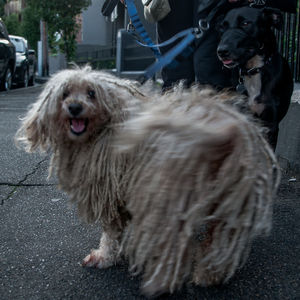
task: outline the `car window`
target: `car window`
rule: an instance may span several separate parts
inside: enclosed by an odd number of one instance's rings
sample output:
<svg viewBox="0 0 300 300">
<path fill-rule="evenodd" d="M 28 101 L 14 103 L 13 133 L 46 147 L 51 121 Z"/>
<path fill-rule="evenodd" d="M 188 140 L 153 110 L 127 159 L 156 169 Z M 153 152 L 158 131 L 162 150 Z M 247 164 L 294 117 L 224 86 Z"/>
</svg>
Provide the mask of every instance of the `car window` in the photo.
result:
<svg viewBox="0 0 300 300">
<path fill-rule="evenodd" d="M 26 51 L 26 49 L 24 41 L 21 39 L 15 38 L 11 38 L 12 43 L 15 45 L 16 51 L 16 52 L 20 52 L 22 53 Z"/>
</svg>

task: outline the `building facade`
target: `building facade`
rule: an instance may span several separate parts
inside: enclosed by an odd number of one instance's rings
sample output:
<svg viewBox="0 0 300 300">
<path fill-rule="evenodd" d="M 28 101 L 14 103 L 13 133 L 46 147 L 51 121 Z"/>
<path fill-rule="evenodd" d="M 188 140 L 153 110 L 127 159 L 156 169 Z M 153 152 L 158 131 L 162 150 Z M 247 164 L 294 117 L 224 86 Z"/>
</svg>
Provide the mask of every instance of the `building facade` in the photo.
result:
<svg viewBox="0 0 300 300">
<path fill-rule="evenodd" d="M 105 47 L 115 47 L 116 41 L 117 32 L 119 29 L 124 27 L 124 7 L 120 2 L 116 7 L 111 17 L 104 17 L 101 12 L 104 0 L 92 0 L 90 6 L 85 10 L 82 13 L 78 20 L 81 24 L 81 28 L 79 33 L 77 37 L 78 47 L 79 52 L 86 50 L 90 50 Z"/>
<path fill-rule="evenodd" d="M 4 7 L 4 12 L 6 16 L 8 16 L 12 14 L 17 14 L 19 15 L 19 19 L 21 19 L 21 13 L 22 11 L 25 7 L 25 0 L 11 0 L 6 3 Z"/>
</svg>

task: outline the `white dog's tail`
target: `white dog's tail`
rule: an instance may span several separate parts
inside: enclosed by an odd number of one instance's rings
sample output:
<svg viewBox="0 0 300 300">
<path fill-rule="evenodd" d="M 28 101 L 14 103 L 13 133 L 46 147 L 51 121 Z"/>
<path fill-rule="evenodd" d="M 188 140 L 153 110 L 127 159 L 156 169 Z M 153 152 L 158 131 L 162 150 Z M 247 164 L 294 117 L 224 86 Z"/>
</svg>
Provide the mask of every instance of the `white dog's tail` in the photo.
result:
<svg viewBox="0 0 300 300">
<path fill-rule="evenodd" d="M 205 285 L 226 281 L 243 262 L 247 254 L 247 247 L 258 234 L 268 233 L 271 227 L 272 209 L 272 200 L 278 184 L 279 177 L 275 157 L 256 126 L 249 122 L 247 118 L 226 105 L 215 101 L 222 100 L 221 96 L 212 95 L 208 92 L 193 91 L 188 93 L 184 92 L 163 97 L 159 102 L 147 108 L 144 113 L 126 125 L 122 137 L 122 148 L 130 151 L 138 144 L 142 147 L 138 152 L 137 166 L 131 175 L 131 183 L 128 187 L 128 209 L 133 218 L 123 242 L 123 250 L 128 255 L 132 268 L 138 272 L 144 271 L 143 287 L 145 292 L 152 295 L 158 292 L 173 291 L 181 286 L 188 277 L 193 274 L 192 280 L 198 284 Z"/>
</svg>

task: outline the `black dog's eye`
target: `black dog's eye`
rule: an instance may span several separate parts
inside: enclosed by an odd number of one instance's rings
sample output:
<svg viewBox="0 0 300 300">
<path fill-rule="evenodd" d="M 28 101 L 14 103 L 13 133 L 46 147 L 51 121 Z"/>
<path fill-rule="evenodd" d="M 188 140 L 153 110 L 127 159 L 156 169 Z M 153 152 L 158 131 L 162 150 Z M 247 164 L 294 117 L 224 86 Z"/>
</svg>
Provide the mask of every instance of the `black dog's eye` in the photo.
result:
<svg viewBox="0 0 300 300">
<path fill-rule="evenodd" d="M 63 99 L 66 99 L 69 95 L 69 91 L 65 91 L 63 94 Z"/>
<path fill-rule="evenodd" d="M 241 22 L 241 24 L 242 27 L 247 27 L 252 24 L 251 23 L 250 21 L 245 21 L 247 20 Z"/>
<path fill-rule="evenodd" d="M 88 90 L 88 96 L 92 99 L 96 98 L 95 97 L 95 91 L 93 90 Z"/>
</svg>

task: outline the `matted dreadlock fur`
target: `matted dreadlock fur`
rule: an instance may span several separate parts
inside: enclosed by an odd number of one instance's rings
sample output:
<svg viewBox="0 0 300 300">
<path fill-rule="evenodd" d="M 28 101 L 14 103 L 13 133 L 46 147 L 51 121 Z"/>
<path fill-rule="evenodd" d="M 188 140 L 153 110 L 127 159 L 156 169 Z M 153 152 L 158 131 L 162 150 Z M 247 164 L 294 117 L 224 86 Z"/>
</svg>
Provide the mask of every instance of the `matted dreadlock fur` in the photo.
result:
<svg viewBox="0 0 300 300">
<path fill-rule="evenodd" d="M 238 112 L 234 106 L 241 107 L 244 102 L 242 97 L 227 93 L 218 94 L 209 89 L 192 88 L 188 90 L 176 89 L 162 96 L 154 92 L 146 98 L 134 82 L 120 79 L 106 73 L 93 71 L 87 68 L 63 71 L 54 76 L 47 84 L 39 98 L 26 115 L 17 134 L 17 141 L 25 143 L 26 151 L 47 150 L 52 151 L 51 168 L 55 169 L 62 189 L 68 193 L 71 201 L 77 204 L 80 215 L 90 222 L 100 221 L 103 229 L 100 246 L 84 259 L 83 265 L 104 268 L 116 263 L 121 240 L 122 244 L 121 252 L 128 256 L 132 269 L 138 272 L 144 271 L 143 290 L 150 295 L 167 291 L 172 292 L 188 280 L 204 286 L 224 282 L 229 279 L 245 260 L 252 240 L 255 236 L 269 232 L 271 226 L 272 200 L 278 184 L 279 174 L 274 154 L 262 136 L 261 129 L 248 117 Z"/>
<path fill-rule="evenodd" d="M 188 279 L 199 285 L 206 286 L 227 281 L 243 263 L 247 257 L 251 242 L 255 236 L 268 233 L 271 227 L 272 211 L 272 201 L 278 185 L 279 173 L 273 152 L 263 137 L 259 128 L 246 117 L 222 102 L 236 103 L 238 107 L 243 107 L 241 98 L 232 94 L 217 94 L 209 90 L 194 89 L 168 94 L 157 102 L 148 104 L 141 116 L 128 121 L 121 135 L 120 147 L 124 150 L 138 153 L 138 162 L 132 172 L 127 198 L 127 206 L 132 218 L 123 242 L 123 247 L 129 258 L 132 269 L 138 272 L 144 271 L 143 287 L 145 292 L 151 295 L 158 292 L 173 291 L 181 286 Z M 144 143 L 143 150 L 136 151 L 135 146 Z"/>
<path fill-rule="evenodd" d="M 28 152 L 38 150 L 51 152 L 50 174 L 55 170 L 59 183 L 60 188 L 66 192 L 72 202 L 77 204 L 79 215 L 88 222 L 100 222 L 104 232 L 101 240 L 99 249 L 92 252 L 84 261 L 83 265 L 96 265 L 100 267 L 107 267 L 116 262 L 119 238 L 128 217 L 125 211 L 124 192 L 122 182 L 126 177 L 126 169 L 130 160 L 130 155 L 116 155 L 113 150 L 112 143 L 118 125 L 128 118 L 129 113 L 127 107 L 131 107 L 130 115 L 134 108 L 147 99 L 138 89 L 135 82 L 120 79 L 107 73 L 92 71 L 89 66 L 82 69 L 65 70 L 56 74 L 49 80 L 41 94 L 23 119 L 21 126 L 16 135 L 17 144 L 23 144 Z M 81 110 L 77 116 L 79 106 Z"/>
</svg>

